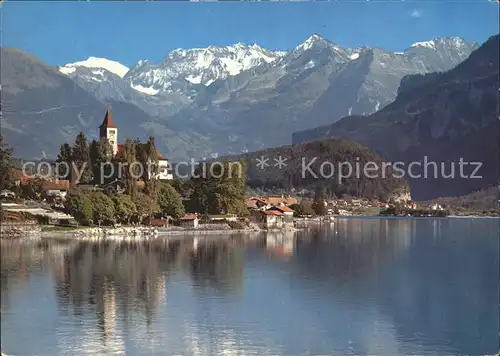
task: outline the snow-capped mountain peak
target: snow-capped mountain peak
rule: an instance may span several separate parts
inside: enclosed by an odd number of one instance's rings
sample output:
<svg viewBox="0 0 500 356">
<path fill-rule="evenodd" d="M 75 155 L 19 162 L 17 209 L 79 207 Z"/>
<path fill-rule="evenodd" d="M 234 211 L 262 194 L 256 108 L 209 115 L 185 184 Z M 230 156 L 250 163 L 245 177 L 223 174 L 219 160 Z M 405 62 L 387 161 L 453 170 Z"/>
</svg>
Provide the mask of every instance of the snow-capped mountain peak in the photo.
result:
<svg viewBox="0 0 500 356">
<path fill-rule="evenodd" d="M 76 71 L 77 67 L 83 67 L 93 69 L 104 69 L 122 78 L 124 77 L 129 70 L 129 68 L 119 62 L 110 60 L 105 58 L 94 57 L 90 57 L 83 61 L 67 64 L 61 67 L 59 67 L 59 71 L 64 74 L 68 75 Z"/>
<path fill-rule="evenodd" d="M 428 48 L 435 49 L 435 44 L 434 40 L 429 40 L 431 41 L 426 41 L 416 42 L 411 45 L 412 48 L 419 47 L 423 47 Z"/>
<path fill-rule="evenodd" d="M 272 72 L 271 79 L 290 74 L 297 76 L 306 71 L 310 73 L 326 65 L 330 68 L 339 68 L 350 62 L 365 59 L 376 62 L 377 67 L 385 68 L 396 54 L 389 51 L 375 49 L 368 47 L 346 48 L 329 41 L 318 34 L 314 34 L 290 51 L 275 51 L 264 48 L 255 43 L 250 45 L 240 42 L 225 46 L 211 45 L 207 47 L 186 49 L 178 48 L 171 51 L 162 61 L 155 63 L 145 60 L 140 60 L 130 69 L 120 63 L 103 58 L 90 57 L 86 60 L 65 65 L 58 70 L 94 90 L 97 84 L 102 92 L 105 83 L 110 85 L 109 93 L 119 87 L 119 99 L 137 96 L 144 101 L 144 95 L 166 98 L 170 101 L 184 105 L 190 104 L 195 96 L 213 83 L 246 72 L 240 78 L 256 76 L 268 71 Z M 398 53 L 396 67 L 402 61 L 406 62 L 405 71 L 410 73 L 407 68 L 417 68 L 416 71 L 446 70 L 450 63 L 459 63 L 467 57 L 477 44 L 471 45 L 459 37 L 436 37 L 429 41 L 417 42 L 403 52 Z M 375 50 L 377 54 L 375 60 L 364 54 Z"/>
<path fill-rule="evenodd" d="M 302 43 L 296 47 L 295 51 L 305 51 L 312 48 L 313 47 L 318 44 L 320 44 L 324 45 L 329 43 L 328 41 L 321 36 L 317 34 L 313 34 L 306 40 Z"/>
<path fill-rule="evenodd" d="M 459 37 L 434 37 L 432 40 L 416 42 L 411 45 L 410 48 L 426 48 L 436 50 L 440 47 L 461 48 L 465 47 L 469 47 L 475 43 L 468 44 L 463 38 Z"/>
<path fill-rule="evenodd" d="M 171 51 L 165 59 L 160 64 L 150 64 L 146 66 L 144 61 L 138 62 L 127 76 L 133 87 L 140 85 L 142 89 L 149 88 L 150 93 L 170 90 L 173 81 L 185 81 L 195 84 L 201 84 L 207 86 L 219 79 L 224 79 L 263 64 L 272 62 L 283 56 L 285 52 L 271 51 L 254 44 L 250 46 L 240 42 L 232 45 L 218 47 L 213 45 L 203 48 L 184 49 L 180 48 Z"/>
</svg>

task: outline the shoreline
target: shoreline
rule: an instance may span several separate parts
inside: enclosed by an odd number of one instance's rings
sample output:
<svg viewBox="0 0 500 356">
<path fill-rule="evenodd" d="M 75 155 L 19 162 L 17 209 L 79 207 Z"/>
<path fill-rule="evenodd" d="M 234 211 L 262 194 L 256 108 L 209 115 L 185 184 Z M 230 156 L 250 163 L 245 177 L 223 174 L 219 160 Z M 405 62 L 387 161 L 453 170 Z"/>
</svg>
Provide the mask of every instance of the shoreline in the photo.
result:
<svg viewBox="0 0 500 356">
<path fill-rule="evenodd" d="M 300 229 L 273 229 L 269 230 L 263 229 L 194 229 L 184 230 L 178 229 L 162 231 L 154 228 L 144 227 L 134 227 L 136 228 L 119 229 L 101 229 L 97 230 L 85 229 L 77 229 L 73 231 L 41 231 L 39 237 L 43 239 L 78 240 L 144 240 L 167 239 L 173 238 L 178 239 L 184 237 L 202 237 L 219 236 L 242 235 L 257 235 L 272 232 L 283 233 L 300 231 Z"/>
</svg>

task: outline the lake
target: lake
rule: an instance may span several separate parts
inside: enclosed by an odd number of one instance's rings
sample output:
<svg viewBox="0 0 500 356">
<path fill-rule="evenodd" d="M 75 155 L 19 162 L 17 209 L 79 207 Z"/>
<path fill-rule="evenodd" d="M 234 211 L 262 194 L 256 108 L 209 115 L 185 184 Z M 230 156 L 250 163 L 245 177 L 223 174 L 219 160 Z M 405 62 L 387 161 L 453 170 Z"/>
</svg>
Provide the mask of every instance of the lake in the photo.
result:
<svg viewBox="0 0 500 356">
<path fill-rule="evenodd" d="M 93 242 L 49 240 L 1 242 L 1 333 L 2 351 L 9 355 L 254 355 L 476 355 L 493 354 L 498 351 L 499 219 L 364 219 L 348 218 L 295 233 L 268 233 L 253 237 L 213 237 L 141 242 L 123 241 Z"/>
</svg>

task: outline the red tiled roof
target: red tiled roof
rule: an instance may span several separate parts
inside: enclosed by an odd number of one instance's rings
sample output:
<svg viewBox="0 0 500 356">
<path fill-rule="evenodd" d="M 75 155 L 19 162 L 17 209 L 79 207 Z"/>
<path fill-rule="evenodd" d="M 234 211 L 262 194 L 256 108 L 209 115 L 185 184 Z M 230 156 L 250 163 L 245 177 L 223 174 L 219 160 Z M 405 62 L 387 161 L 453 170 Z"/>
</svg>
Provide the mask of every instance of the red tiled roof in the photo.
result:
<svg viewBox="0 0 500 356">
<path fill-rule="evenodd" d="M 162 153 L 157 152 L 157 159 L 160 160 L 167 160 L 167 158 L 161 154 Z"/>
<path fill-rule="evenodd" d="M 254 198 L 250 198 L 246 200 L 246 204 L 247 208 L 256 208 L 257 206 L 256 199 Z"/>
<path fill-rule="evenodd" d="M 265 210 L 267 211 L 263 211 L 261 212 L 265 214 L 266 215 L 270 215 L 281 216 L 285 215 L 283 213 L 277 210 Z"/>
<path fill-rule="evenodd" d="M 70 181 L 68 180 L 60 180 L 56 182 L 45 182 L 43 185 L 43 189 L 46 190 L 69 190 L 70 186 Z"/>
<path fill-rule="evenodd" d="M 275 206 L 277 207 L 272 207 L 280 211 L 285 212 L 292 212 L 293 214 L 294 210 L 286 206 Z"/>
<path fill-rule="evenodd" d="M 280 205 L 278 204 L 290 205 L 297 204 L 297 198 L 291 197 L 284 197 L 278 196 L 280 197 L 274 196 L 266 196 L 268 197 L 257 198 L 260 200 L 270 205 Z"/>
<path fill-rule="evenodd" d="M 106 112 L 103 122 L 100 127 L 115 128 L 116 128 L 116 126 L 113 121 L 111 113 L 109 109 L 109 105 L 108 107 L 107 105 Z"/>
<path fill-rule="evenodd" d="M 162 227 L 168 224 L 168 221 L 163 219 L 151 219 L 149 222 L 150 225 L 153 226 Z"/>
<path fill-rule="evenodd" d="M 182 218 L 180 219 L 183 220 L 196 220 L 198 218 L 196 214 L 188 214 L 190 215 L 186 215 Z"/>
</svg>

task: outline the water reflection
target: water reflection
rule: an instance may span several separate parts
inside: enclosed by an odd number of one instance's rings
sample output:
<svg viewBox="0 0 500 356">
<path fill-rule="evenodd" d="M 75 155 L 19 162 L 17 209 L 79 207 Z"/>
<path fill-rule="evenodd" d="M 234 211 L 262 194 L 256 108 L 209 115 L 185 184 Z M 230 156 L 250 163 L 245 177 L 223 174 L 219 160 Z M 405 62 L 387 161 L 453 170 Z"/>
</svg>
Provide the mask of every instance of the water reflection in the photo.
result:
<svg viewBox="0 0 500 356">
<path fill-rule="evenodd" d="M 2 344 L 9 354 L 128 354 L 135 355 L 152 354 L 215 355 L 227 353 L 248 355 L 285 354 L 476 354 L 495 353 L 497 337 L 498 243 L 496 222 L 441 219 L 428 220 L 408 219 L 340 219 L 334 224 L 321 225 L 296 233 L 270 233 L 250 238 L 236 237 L 149 241 L 145 242 L 111 241 L 97 243 L 52 241 L 36 242 L 1 241 L 1 270 Z"/>
</svg>

